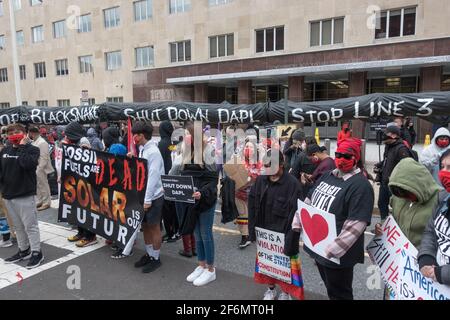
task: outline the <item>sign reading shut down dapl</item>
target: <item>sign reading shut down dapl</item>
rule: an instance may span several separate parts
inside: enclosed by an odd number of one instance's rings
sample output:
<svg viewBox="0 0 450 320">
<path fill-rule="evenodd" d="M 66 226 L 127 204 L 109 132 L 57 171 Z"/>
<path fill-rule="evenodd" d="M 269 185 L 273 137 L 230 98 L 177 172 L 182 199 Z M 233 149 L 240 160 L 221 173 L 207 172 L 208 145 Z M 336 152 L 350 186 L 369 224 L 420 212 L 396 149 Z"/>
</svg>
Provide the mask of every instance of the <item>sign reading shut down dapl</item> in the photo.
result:
<svg viewBox="0 0 450 320">
<path fill-rule="evenodd" d="M 147 183 L 147 161 L 142 159 L 117 156 L 111 154 L 69 145 L 63 145 L 62 156 L 60 202 L 58 214 L 58 220 L 62 222 L 68 222 L 84 228 L 114 242 L 121 248 L 125 247 L 138 229 L 143 218 L 143 204 Z"/>
</svg>

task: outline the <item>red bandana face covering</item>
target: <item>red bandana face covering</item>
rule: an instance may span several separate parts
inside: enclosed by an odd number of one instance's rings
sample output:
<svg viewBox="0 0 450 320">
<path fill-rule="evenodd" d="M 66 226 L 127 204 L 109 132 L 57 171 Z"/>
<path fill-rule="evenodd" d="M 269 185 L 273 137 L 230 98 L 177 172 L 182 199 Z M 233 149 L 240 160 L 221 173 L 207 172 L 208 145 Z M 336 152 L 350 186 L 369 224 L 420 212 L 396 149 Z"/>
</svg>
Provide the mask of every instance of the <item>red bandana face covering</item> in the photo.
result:
<svg viewBox="0 0 450 320">
<path fill-rule="evenodd" d="M 137 145 L 138 145 L 139 140 L 138 135 L 134 135 L 133 138 L 134 144 Z"/>
<path fill-rule="evenodd" d="M 438 175 L 441 182 L 443 186 L 446 190 L 448 192 L 450 192 L 450 171 L 440 170 Z"/>
<path fill-rule="evenodd" d="M 450 142 L 450 140 L 447 138 L 438 138 L 436 142 L 437 146 L 439 146 L 441 148 L 445 148 L 449 146 Z"/>
<path fill-rule="evenodd" d="M 340 170 L 345 173 L 351 172 L 354 166 L 354 160 L 352 159 L 346 160 L 348 159 L 342 158 L 336 158 L 335 161 L 336 167 Z"/>
<path fill-rule="evenodd" d="M 23 139 L 25 135 L 23 134 L 16 134 L 14 135 L 8 136 L 8 140 L 14 145 L 19 145 L 22 140 Z"/>
</svg>

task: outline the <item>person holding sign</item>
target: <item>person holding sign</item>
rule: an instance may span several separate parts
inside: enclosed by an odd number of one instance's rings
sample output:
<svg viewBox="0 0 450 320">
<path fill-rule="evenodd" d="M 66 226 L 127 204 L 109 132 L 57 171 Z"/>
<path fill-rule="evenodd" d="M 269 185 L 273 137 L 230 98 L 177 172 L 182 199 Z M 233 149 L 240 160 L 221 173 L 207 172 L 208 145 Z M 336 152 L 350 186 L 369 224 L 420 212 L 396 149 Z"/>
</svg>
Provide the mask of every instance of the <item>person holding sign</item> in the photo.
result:
<svg viewBox="0 0 450 320">
<path fill-rule="evenodd" d="M 249 237 L 251 241 L 262 241 L 271 240 L 264 237 L 257 237 L 256 229 L 261 228 L 267 230 L 264 234 L 272 232 L 285 234 L 288 230 L 297 207 L 297 199 L 301 198 L 302 194 L 302 189 L 298 180 L 288 173 L 285 169 L 283 154 L 278 149 L 270 149 L 263 159 L 264 166 L 266 172 L 270 167 L 272 172 L 268 175 L 262 175 L 257 178 L 255 183 L 251 189 L 248 198 L 249 222 Z M 291 300 L 290 294 L 298 299 L 303 299 L 303 287 L 282 281 L 274 277 L 269 276 L 260 272 L 255 272 L 254 279 L 256 283 L 268 285 L 268 288 L 264 295 L 264 300 L 275 300 L 277 293 L 274 286 L 280 285 L 282 292 L 279 296 L 277 300 Z M 271 168 L 272 160 L 277 156 L 280 162 L 276 168 Z M 277 256 L 282 257 L 283 249 L 274 250 L 279 253 Z M 257 259 L 256 267 L 260 266 Z M 295 245 L 298 247 L 298 239 Z"/>
<path fill-rule="evenodd" d="M 440 161 L 439 179 L 446 190 L 439 194 L 439 203 L 434 209 L 432 215 L 424 232 L 421 243 L 418 255 L 418 262 L 421 272 L 425 277 L 430 278 L 442 284 L 450 286 L 450 212 L 449 208 L 450 198 L 450 150 L 446 150 L 442 155 Z"/>
<path fill-rule="evenodd" d="M 132 127 L 133 138 L 135 145 L 140 147 L 139 158 L 147 159 L 148 173 L 148 177 L 144 203 L 144 216 L 142 226 L 144 235 L 145 249 L 146 253 L 140 260 L 135 263 L 135 268 L 142 268 L 142 273 L 149 273 L 154 271 L 161 266 L 160 255 L 160 251 L 162 240 L 161 230 L 160 226 L 162 219 L 162 210 L 164 202 L 164 193 L 161 181 L 161 175 L 164 175 L 164 162 L 156 143 L 151 141 L 153 132 L 153 126 L 149 123 L 138 121 Z M 134 155 L 130 152 L 127 156 L 131 157 Z"/>
<path fill-rule="evenodd" d="M 303 248 L 311 257 L 315 259 L 322 279 L 327 289 L 328 297 L 332 300 L 353 300 L 353 290 L 352 286 L 354 266 L 359 263 L 364 263 L 364 230 L 370 224 L 374 202 L 374 194 L 372 186 L 357 165 L 360 158 L 360 143 L 355 139 L 348 139 L 341 142 L 335 154 L 335 162 L 337 169 L 324 174 L 316 183 L 304 202 L 313 207 L 335 215 L 337 237 L 325 250 L 327 258 L 321 256 L 306 247 Z M 299 214 L 297 211 L 292 224 L 292 229 L 300 231 L 302 227 Z M 340 264 L 330 261 L 331 257 L 340 259 Z"/>
</svg>

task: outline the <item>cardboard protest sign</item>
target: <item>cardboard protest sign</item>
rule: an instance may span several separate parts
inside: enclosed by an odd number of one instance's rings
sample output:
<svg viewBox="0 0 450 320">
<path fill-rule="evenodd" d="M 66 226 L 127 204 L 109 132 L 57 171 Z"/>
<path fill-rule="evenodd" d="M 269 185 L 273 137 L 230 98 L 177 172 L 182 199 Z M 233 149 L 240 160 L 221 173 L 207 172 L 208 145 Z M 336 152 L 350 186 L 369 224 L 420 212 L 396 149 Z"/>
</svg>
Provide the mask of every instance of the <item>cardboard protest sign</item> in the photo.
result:
<svg viewBox="0 0 450 320">
<path fill-rule="evenodd" d="M 223 167 L 223 168 L 227 176 L 232 179 L 235 183 L 235 187 L 237 191 L 239 189 L 246 185 L 249 181 L 248 172 L 246 168 L 243 160 L 236 156 L 233 156 Z"/>
<path fill-rule="evenodd" d="M 290 257 L 283 255 L 284 243 L 284 234 L 261 228 L 256 227 L 257 249 L 258 264 L 257 266 L 258 272 L 290 284 L 292 283 Z"/>
<path fill-rule="evenodd" d="M 340 259 L 334 258 L 327 258 L 325 251 L 328 245 L 332 243 L 337 237 L 336 223 L 335 216 L 323 210 L 312 207 L 303 202 L 298 199 L 298 212 L 303 229 L 302 238 L 305 246 L 315 253 L 325 258 L 338 264 L 340 264 Z"/>
<path fill-rule="evenodd" d="M 375 236 L 367 247 L 367 251 L 373 263 L 378 265 L 380 269 L 382 277 L 393 297 L 396 299 L 398 298 L 398 290 L 397 288 L 399 280 L 400 263 L 401 253 L 403 249 L 409 256 L 417 257 L 417 250 L 403 233 L 393 217 L 389 215 L 388 217 L 382 226 L 383 234 L 380 236 Z"/>
<path fill-rule="evenodd" d="M 433 281 L 432 279 L 424 277 L 421 273 L 419 267 L 416 257 L 409 254 L 406 250 L 402 250 L 399 256 L 400 275 L 397 287 L 398 297 L 399 300 L 450 300 L 450 286 L 445 286 Z"/>
<path fill-rule="evenodd" d="M 164 191 L 164 196 L 166 200 L 178 202 L 195 203 L 195 199 L 192 196 L 194 192 L 194 187 L 193 178 L 188 176 L 173 176 L 165 175 L 160 177 L 161 179 Z"/>
<path fill-rule="evenodd" d="M 70 145 L 63 145 L 61 176 L 60 207 L 58 213 L 58 220 L 75 224 L 116 243 L 119 247 L 124 248 L 138 229 L 143 218 L 144 211 L 143 204 L 147 183 L 147 160 L 135 158 L 130 159 L 123 157 Z"/>
</svg>

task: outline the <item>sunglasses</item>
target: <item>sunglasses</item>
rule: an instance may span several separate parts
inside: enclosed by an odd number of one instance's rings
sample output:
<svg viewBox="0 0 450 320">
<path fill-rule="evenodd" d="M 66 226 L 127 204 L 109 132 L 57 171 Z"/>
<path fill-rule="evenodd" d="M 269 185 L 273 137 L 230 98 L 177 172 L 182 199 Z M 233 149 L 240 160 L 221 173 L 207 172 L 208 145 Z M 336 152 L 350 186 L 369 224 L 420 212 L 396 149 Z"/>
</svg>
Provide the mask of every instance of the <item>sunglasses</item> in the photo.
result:
<svg viewBox="0 0 450 320">
<path fill-rule="evenodd" d="M 343 158 L 347 160 L 351 160 L 353 156 L 354 155 L 343 153 L 337 152 L 336 151 L 335 156 L 338 159 Z"/>
</svg>

